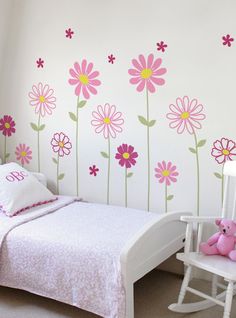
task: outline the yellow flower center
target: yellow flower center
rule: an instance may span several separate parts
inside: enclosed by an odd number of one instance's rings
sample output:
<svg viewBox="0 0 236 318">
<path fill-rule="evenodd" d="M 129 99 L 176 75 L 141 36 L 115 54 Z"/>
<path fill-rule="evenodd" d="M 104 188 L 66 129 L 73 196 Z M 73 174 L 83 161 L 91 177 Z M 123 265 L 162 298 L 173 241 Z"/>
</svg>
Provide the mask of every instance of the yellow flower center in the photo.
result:
<svg viewBox="0 0 236 318">
<path fill-rule="evenodd" d="M 45 101 L 45 97 L 41 95 L 39 98 L 40 103 L 44 103 Z"/>
<path fill-rule="evenodd" d="M 141 72 L 141 76 L 143 79 L 147 79 L 151 77 L 153 72 L 152 71 L 151 69 L 145 68 L 147 69 L 143 69 Z"/>
<path fill-rule="evenodd" d="M 5 123 L 5 128 L 8 129 L 10 128 L 10 124 L 9 123 Z"/>
<path fill-rule="evenodd" d="M 21 157 L 24 157 L 28 154 L 24 151 L 21 152 Z"/>
<path fill-rule="evenodd" d="M 170 171 L 168 170 L 163 170 L 162 173 L 163 176 L 166 177 L 170 175 Z"/>
<path fill-rule="evenodd" d="M 189 112 L 183 112 L 181 115 L 182 120 L 183 119 L 186 119 L 190 117 Z"/>
<path fill-rule="evenodd" d="M 105 119 L 103 120 L 105 124 L 110 124 L 111 121 L 109 117 L 105 117 L 107 118 L 103 118 Z"/>
<path fill-rule="evenodd" d="M 223 155 L 229 155 L 230 154 L 229 150 L 225 149 L 222 150 Z"/>
<path fill-rule="evenodd" d="M 130 155 L 130 154 L 126 152 L 124 153 L 123 154 L 123 158 L 125 159 L 129 159 Z"/>
<path fill-rule="evenodd" d="M 78 78 L 79 79 L 81 83 L 85 85 L 89 83 L 89 81 L 88 76 L 84 74 L 80 74 Z"/>
<path fill-rule="evenodd" d="M 58 144 L 60 148 L 63 148 L 64 147 L 64 143 L 63 142 L 59 142 Z"/>
</svg>

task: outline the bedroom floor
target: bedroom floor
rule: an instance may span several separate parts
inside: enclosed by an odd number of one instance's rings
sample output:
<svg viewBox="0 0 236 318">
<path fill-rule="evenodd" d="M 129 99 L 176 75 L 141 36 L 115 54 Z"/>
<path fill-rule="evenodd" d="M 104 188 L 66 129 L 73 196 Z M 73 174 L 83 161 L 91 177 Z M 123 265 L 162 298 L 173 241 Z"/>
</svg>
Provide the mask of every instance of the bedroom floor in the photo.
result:
<svg viewBox="0 0 236 318">
<path fill-rule="evenodd" d="M 185 317 L 192 318 L 222 318 L 222 307 L 216 306 L 204 311 L 192 314 L 177 314 L 170 312 L 167 308 L 168 305 L 176 300 L 181 282 L 181 277 L 176 275 L 161 271 L 154 270 L 146 276 L 135 285 L 135 318 L 181 318 Z M 0 318 L 84 318 L 100 318 L 98 316 L 58 302 L 27 293 L 27 292 L 0 287 Z M 199 287 L 206 292 L 209 286 L 207 282 L 193 282 L 193 286 Z M 231 318 L 236 318 L 236 298 L 233 304 Z M 196 298 L 195 296 L 191 296 L 187 299 L 191 299 Z"/>
</svg>

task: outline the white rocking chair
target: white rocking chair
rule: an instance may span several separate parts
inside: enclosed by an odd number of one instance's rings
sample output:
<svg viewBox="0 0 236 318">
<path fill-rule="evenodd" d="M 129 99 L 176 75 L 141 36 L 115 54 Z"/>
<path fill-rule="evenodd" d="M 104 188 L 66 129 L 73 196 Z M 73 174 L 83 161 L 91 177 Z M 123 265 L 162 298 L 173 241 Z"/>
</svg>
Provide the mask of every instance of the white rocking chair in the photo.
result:
<svg viewBox="0 0 236 318">
<path fill-rule="evenodd" d="M 236 263 L 226 257 L 218 255 L 206 256 L 199 252 L 199 245 L 202 239 L 203 223 L 213 223 L 217 217 L 205 217 L 183 216 L 180 220 L 187 222 L 186 235 L 186 240 L 184 253 L 177 253 L 177 259 L 181 260 L 186 266 L 186 270 L 178 298 L 178 302 L 170 305 L 169 310 L 180 313 L 189 313 L 203 310 L 211 307 L 217 304 L 223 306 L 224 308 L 223 318 L 229 318 L 231 310 L 233 296 L 236 294 Z M 235 185 L 236 173 L 236 161 L 229 161 L 225 163 L 223 172 L 225 180 L 224 195 L 222 214 L 222 218 L 236 219 L 236 189 L 232 190 L 232 182 L 233 180 Z M 196 289 L 189 287 L 189 283 L 191 279 L 191 275 L 193 267 L 212 273 L 212 287 L 211 296 L 204 293 Z M 192 293 L 205 299 L 205 300 L 192 303 L 183 303 L 185 295 L 187 291 Z M 191 253 L 193 232 L 193 224 L 197 223 L 197 235 L 196 250 Z M 233 202 L 231 208 L 229 208 L 228 199 L 233 194 Z M 226 285 L 218 282 L 218 276 L 223 277 Z M 224 291 L 218 294 L 218 287 L 224 290 Z"/>
</svg>

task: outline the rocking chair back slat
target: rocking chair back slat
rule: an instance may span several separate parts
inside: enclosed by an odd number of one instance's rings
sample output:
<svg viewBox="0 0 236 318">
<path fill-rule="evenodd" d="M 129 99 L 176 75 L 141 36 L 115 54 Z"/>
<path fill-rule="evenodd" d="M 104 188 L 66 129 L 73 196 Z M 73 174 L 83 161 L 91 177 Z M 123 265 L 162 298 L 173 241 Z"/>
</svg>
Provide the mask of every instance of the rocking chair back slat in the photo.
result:
<svg viewBox="0 0 236 318">
<path fill-rule="evenodd" d="M 225 179 L 224 190 L 223 202 L 222 209 L 222 217 L 225 218 L 226 218 L 228 207 L 228 196 L 229 196 L 228 194 L 229 190 L 228 192 L 229 187 L 230 179 L 228 175 L 227 175 L 223 178 Z"/>
</svg>

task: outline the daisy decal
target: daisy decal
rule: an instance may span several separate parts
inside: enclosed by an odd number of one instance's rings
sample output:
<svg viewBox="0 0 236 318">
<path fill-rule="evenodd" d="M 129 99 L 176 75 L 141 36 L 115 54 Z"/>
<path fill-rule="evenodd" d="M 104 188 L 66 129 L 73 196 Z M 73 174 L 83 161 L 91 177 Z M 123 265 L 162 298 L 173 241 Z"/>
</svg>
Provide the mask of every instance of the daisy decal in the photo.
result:
<svg viewBox="0 0 236 318">
<path fill-rule="evenodd" d="M 121 167 L 125 167 L 125 207 L 127 207 L 128 203 L 128 178 L 132 177 L 133 173 L 134 172 L 128 172 L 127 168 L 128 169 L 131 168 L 131 167 L 136 165 L 136 158 L 138 158 L 138 153 L 135 151 L 133 146 L 126 144 L 122 144 L 117 148 L 117 152 L 115 156 L 115 159 L 117 159 Z"/>
<path fill-rule="evenodd" d="M 141 115 L 138 116 L 139 122 L 146 127 L 147 149 L 147 209 L 149 212 L 150 208 L 150 159 L 150 128 L 154 126 L 156 122 L 156 119 L 149 119 L 150 112 L 149 101 L 149 93 L 156 93 L 157 87 L 165 85 L 165 80 L 163 77 L 167 72 L 166 68 L 162 66 L 162 58 L 154 58 L 154 54 L 150 54 L 146 57 L 142 54 L 140 54 L 137 59 L 132 59 L 132 67 L 128 71 L 129 75 L 131 76 L 130 81 L 131 84 L 136 86 L 136 90 L 140 93 L 144 91 L 146 96 L 145 95 L 146 105 L 146 117 Z"/>
<path fill-rule="evenodd" d="M 179 97 L 176 99 L 176 103 L 169 106 L 170 112 L 165 116 L 170 120 L 169 127 L 173 129 L 176 129 L 178 134 L 182 134 L 183 132 L 187 132 L 192 135 L 193 135 L 194 139 L 195 147 L 189 147 L 189 151 L 196 156 L 197 183 L 197 215 L 199 215 L 200 193 L 200 167 L 199 152 L 199 148 L 204 146 L 206 142 L 206 138 L 199 141 L 197 139 L 196 130 L 202 128 L 201 122 L 206 118 L 205 114 L 203 112 L 203 105 L 195 98 L 191 100 L 188 96 L 184 96 L 183 98 Z"/>
<path fill-rule="evenodd" d="M 173 199 L 174 196 L 172 195 L 168 195 L 167 188 L 167 186 L 170 186 L 172 182 L 173 183 L 177 182 L 177 177 L 179 174 L 175 165 L 173 165 L 170 161 L 166 163 L 167 162 L 163 161 L 157 163 L 157 167 L 155 169 L 155 173 L 156 171 L 155 177 L 158 179 L 159 183 L 164 183 L 165 185 L 165 210 L 167 213 L 167 202 Z"/>
<path fill-rule="evenodd" d="M 213 144 L 212 151 L 211 149 L 211 154 L 214 158 L 217 163 L 223 166 L 222 167 L 221 173 L 217 172 L 214 172 L 214 175 L 219 179 L 221 179 L 221 203 L 223 203 L 224 182 L 224 176 L 223 171 L 225 162 L 229 160 L 232 161 L 232 160 L 236 160 L 236 143 L 232 140 L 224 137 L 219 140 L 216 140 Z"/>
<path fill-rule="evenodd" d="M 95 132 L 98 134 L 102 133 L 104 138 L 107 140 L 107 152 L 101 150 L 101 155 L 108 161 L 107 170 L 107 204 L 109 204 L 110 182 L 110 177 L 111 155 L 111 138 L 116 138 L 117 134 L 123 132 L 122 126 L 124 123 L 123 114 L 117 110 L 115 105 L 111 105 L 107 102 L 104 106 L 100 105 L 97 106 L 97 110 L 92 112 L 92 116 L 91 125 L 95 128 Z"/>
<path fill-rule="evenodd" d="M 4 144 L 3 159 L 3 163 L 6 163 L 7 159 L 10 155 L 10 153 L 7 153 L 7 138 L 12 136 L 16 131 L 15 126 L 16 125 L 14 120 L 13 119 L 10 115 L 5 115 L 1 118 L 0 119 L 0 130 L 2 133 L 4 137 Z"/>
<path fill-rule="evenodd" d="M 71 151 L 72 145 L 68 136 L 67 136 L 62 132 L 58 133 L 56 133 L 54 134 L 52 139 L 51 140 L 51 144 L 53 152 L 57 154 L 57 158 L 52 157 L 53 162 L 57 165 L 57 170 L 56 186 L 57 192 L 59 195 L 59 181 L 63 179 L 65 175 L 64 173 L 59 173 L 59 166 L 60 158 L 64 157 L 69 155 Z"/>
<path fill-rule="evenodd" d="M 76 173 L 76 191 L 77 197 L 79 194 L 79 136 L 79 126 L 78 122 L 79 114 L 79 110 L 85 106 L 88 99 L 90 99 L 91 95 L 97 95 L 97 87 L 101 85 L 101 81 L 98 79 L 99 73 L 97 70 L 94 70 L 94 66 L 92 62 L 89 62 L 84 58 L 81 63 L 77 62 L 74 63 L 74 67 L 69 69 L 70 79 L 69 77 L 68 83 L 73 86 L 75 86 L 74 92 L 77 97 L 76 110 L 75 112 L 69 112 L 70 119 L 75 123 L 76 127 L 75 126 L 76 141 L 75 145 L 76 149 L 75 153 L 76 157 L 76 165 L 75 169 Z"/>
</svg>

